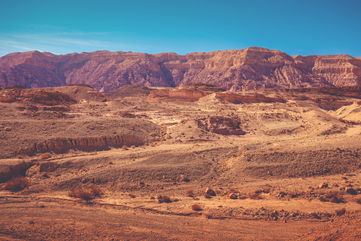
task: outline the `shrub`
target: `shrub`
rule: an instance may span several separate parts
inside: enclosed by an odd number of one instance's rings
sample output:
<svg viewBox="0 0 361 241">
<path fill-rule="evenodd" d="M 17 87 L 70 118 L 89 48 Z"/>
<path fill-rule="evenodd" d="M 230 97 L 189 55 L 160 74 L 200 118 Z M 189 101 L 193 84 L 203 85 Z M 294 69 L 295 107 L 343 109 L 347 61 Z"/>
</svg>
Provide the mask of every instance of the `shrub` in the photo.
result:
<svg viewBox="0 0 361 241">
<path fill-rule="evenodd" d="M 320 217 L 319 213 L 315 212 L 311 212 L 313 213 L 310 213 L 310 216 L 313 218 L 317 219 L 321 219 L 321 215 Z"/>
<path fill-rule="evenodd" d="M 80 186 L 70 190 L 69 195 L 70 197 L 79 198 L 83 200 L 88 201 L 92 200 L 103 195 L 103 191 L 98 187 L 94 185 L 90 185 L 88 186 Z"/>
<path fill-rule="evenodd" d="M 169 198 L 171 197 L 160 195 L 157 197 L 159 203 L 170 203 L 173 201 Z"/>
<path fill-rule="evenodd" d="M 205 195 L 208 196 L 216 196 L 217 195 L 215 191 L 212 189 L 208 187 L 205 191 Z"/>
<path fill-rule="evenodd" d="M 357 195 L 358 193 L 356 189 L 352 188 L 347 188 L 346 191 L 347 193 L 353 195 Z"/>
<path fill-rule="evenodd" d="M 232 192 L 234 193 L 229 194 L 229 198 L 232 199 L 238 199 L 239 195 L 240 194 L 236 192 Z"/>
<path fill-rule="evenodd" d="M 202 211 L 203 210 L 201 206 L 197 204 L 195 204 L 191 206 L 192 210 L 195 211 Z"/>
<path fill-rule="evenodd" d="M 23 177 L 16 177 L 12 179 L 5 183 L 4 188 L 6 190 L 12 191 L 13 192 L 17 192 L 22 190 L 29 186 L 29 183 L 27 179 Z"/>
<path fill-rule="evenodd" d="M 180 175 L 178 178 L 178 181 L 181 182 L 190 182 L 190 179 L 184 175 Z"/>
<path fill-rule="evenodd" d="M 346 202 L 342 196 L 338 195 L 338 193 L 330 193 L 323 195 L 319 197 L 319 200 L 323 202 L 327 202 L 340 203 L 344 203 Z"/>
<path fill-rule="evenodd" d="M 335 213 L 337 216 L 341 216 L 345 214 L 346 213 L 346 209 L 344 208 L 341 209 L 337 210 L 336 209 Z"/>
<path fill-rule="evenodd" d="M 255 200 L 259 200 L 263 199 L 263 196 L 262 198 L 261 193 L 250 193 L 249 196 L 249 198 Z"/>
<path fill-rule="evenodd" d="M 193 191 L 192 190 L 188 190 L 186 193 L 186 196 L 189 197 L 195 197 L 195 195 Z"/>
</svg>

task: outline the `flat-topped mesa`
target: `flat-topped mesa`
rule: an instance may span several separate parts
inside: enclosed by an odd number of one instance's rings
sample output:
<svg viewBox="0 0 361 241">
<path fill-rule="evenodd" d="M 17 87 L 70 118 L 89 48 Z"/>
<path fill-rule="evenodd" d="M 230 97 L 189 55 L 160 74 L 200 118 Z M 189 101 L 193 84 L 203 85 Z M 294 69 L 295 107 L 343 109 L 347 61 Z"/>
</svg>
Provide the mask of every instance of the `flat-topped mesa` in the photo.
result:
<svg viewBox="0 0 361 241">
<path fill-rule="evenodd" d="M 121 52 L 99 51 L 87 53 L 77 53 L 62 55 L 57 55 L 35 51 L 9 54 L 0 58 L 0 87 L 4 87 L 20 85 L 28 88 L 37 87 L 62 86 L 69 84 L 85 84 L 106 92 L 110 92 L 122 86 L 132 84 L 147 86 L 173 87 L 182 85 L 203 84 L 211 85 L 230 90 L 241 90 L 267 88 L 286 88 L 328 86 L 361 86 L 361 58 L 356 58 L 346 55 L 318 56 L 290 56 L 280 51 L 256 47 L 251 47 L 243 50 L 231 50 L 208 52 L 199 52 L 182 55 L 171 53 L 150 54 L 131 52 Z"/>
<path fill-rule="evenodd" d="M 355 86 L 361 84 L 361 68 L 360 61 L 355 60 L 354 58 L 348 55 L 333 55 L 331 56 L 321 56 L 317 58 L 312 69 L 314 74 L 321 76 L 328 82 L 334 85 L 339 87 L 346 86 Z"/>
</svg>

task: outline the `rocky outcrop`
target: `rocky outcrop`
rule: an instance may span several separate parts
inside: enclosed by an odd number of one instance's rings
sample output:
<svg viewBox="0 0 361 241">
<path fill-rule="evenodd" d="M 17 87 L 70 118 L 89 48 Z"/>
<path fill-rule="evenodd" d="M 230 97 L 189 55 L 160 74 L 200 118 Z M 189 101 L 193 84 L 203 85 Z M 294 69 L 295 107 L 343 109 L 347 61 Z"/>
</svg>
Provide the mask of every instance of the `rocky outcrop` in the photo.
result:
<svg viewBox="0 0 361 241">
<path fill-rule="evenodd" d="M 136 85 L 127 85 L 120 88 L 107 94 L 107 98 L 109 99 L 113 99 L 127 97 L 143 97 L 148 96 L 151 91 L 151 89 L 147 87 Z"/>
<path fill-rule="evenodd" d="M 12 88 L 8 89 L 0 90 L 0 102 L 10 103 L 13 102 L 23 102 L 34 103 L 51 106 L 58 105 L 68 105 L 76 103 L 76 101 L 68 95 L 61 92 L 55 90 L 33 89 Z"/>
<path fill-rule="evenodd" d="M 145 144 L 145 141 L 137 137 L 128 135 L 121 136 L 117 135 L 115 136 L 93 137 L 69 138 L 60 138 L 50 139 L 43 142 L 33 144 L 31 147 L 24 149 L 19 151 L 19 154 L 33 155 L 39 153 L 44 153 L 48 152 L 55 153 L 65 153 L 70 150 L 91 151 L 95 151 L 106 150 L 111 147 L 132 146 L 139 146 Z"/>
<path fill-rule="evenodd" d="M 262 103 L 276 103 L 274 102 L 284 103 L 287 101 L 286 100 L 279 98 L 267 97 L 261 94 L 249 95 L 243 95 L 234 93 L 224 92 L 222 93 L 215 93 L 210 95 L 206 101 L 207 101 L 211 98 L 213 98 L 218 101 L 222 103 L 226 103 L 241 104 Z"/>
<path fill-rule="evenodd" d="M 198 127 L 204 130 L 214 133 L 224 135 L 243 135 L 247 133 L 243 131 L 240 126 L 241 124 L 240 120 L 236 117 L 218 116 L 211 116 L 208 118 L 202 118 L 197 120 Z"/>
<path fill-rule="evenodd" d="M 79 101 L 99 101 L 103 102 L 107 100 L 104 94 L 100 92 L 89 86 L 81 85 L 66 85 L 68 86 L 58 87 L 48 88 L 45 90 L 52 91 L 57 91 L 72 97 L 74 100 Z"/>
<path fill-rule="evenodd" d="M 241 50 L 231 50 L 202 53 L 192 53 L 184 55 L 178 55 L 174 53 L 149 54 L 128 52 L 115 52 L 101 51 L 86 53 L 59 55 L 37 52 L 13 53 L 0 58 L 0 87 L 20 85 L 28 88 L 35 87 L 61 86 L 71 84 L 85 84 L 105 92 L 110 92 L 124 85 L 135 84 L 143 86 L 153 86 L 172 87 L 184 85 L 201 84 L 211 85 L 230 90 L 242 90 L 280 87 L 284 88 L 305 87 L 333 86 L 340 87 L 361 85 L 361 59 L 345 55 L 319 56 L 290 56 L 280 51 L 262 48 L 252 47 Z"/>
<path fill-rule="evenodd" d="M 176 101 L 193 102 L 198 100 L 202 97 L 206 95 L 208 95 L 204 92 L 199 90 L 191 89 L 161 89 L 157 90 L 152 90 L 148 96 L 148 98 L 147 98 L 149 102 L 172 101 Z"/>
</svg>

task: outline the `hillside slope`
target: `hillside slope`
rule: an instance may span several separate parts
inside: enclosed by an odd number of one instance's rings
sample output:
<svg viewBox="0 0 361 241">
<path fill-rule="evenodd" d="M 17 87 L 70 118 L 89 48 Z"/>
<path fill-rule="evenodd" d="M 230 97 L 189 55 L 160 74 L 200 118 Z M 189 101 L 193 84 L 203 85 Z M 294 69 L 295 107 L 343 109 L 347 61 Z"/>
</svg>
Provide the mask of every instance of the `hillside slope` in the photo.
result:
<svg viewBox="0 0 361 241">
<path fill-rule="evenodd" d="M 256 47 L 241 50 L 231 50 L 202 53 L 192 53 L 184 55 L 180 55 L 173 53 L 147 54 L 143 53 L 98 51 L 89 53 L 77 53 L 62 55 L 55 55 L 50 53 L 37 51 L 9 54 L 0 58 L 0 87 L 19 85 L 26 87 L 44 87 L 61 86 L 71 84 L 86 84 L 105 92 L 109 92 L 127 84 L 138 84 L 144 86 L 152 86 L 173 87 L 181 85 L 204 83 L 231 90 L 243 90 L 282 87 L 290 88 L 297 87 L 335 86 L 339 87 L 350 86 L 359 86 L 361 82 L 361 60 L 347 55 L 311 56 L 290 56 L 280 51 Z"/>
</svg>

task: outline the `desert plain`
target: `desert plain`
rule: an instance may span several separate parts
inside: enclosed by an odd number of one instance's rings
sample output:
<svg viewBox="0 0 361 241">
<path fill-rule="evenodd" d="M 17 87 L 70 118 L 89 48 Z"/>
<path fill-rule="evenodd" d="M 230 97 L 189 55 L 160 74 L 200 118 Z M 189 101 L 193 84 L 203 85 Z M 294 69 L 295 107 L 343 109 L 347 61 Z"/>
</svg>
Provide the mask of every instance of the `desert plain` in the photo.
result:
<svg viewBox="0 0 361 241">
<path fill-rule="evenodd" d="M 280 88 L 230 92 L 208 85 L 199 84 L 174 88 L 160 87 L 149 88 L 133 85 L 125 86 L 106 94 L 84 85 L 29 89 L 7 88 L 0 90 L 0 240 L 360 240 L 361 235 L 361 92 L 359 88 L 336 88 L 332 87 L 293 89 Z"/>
</svg>

